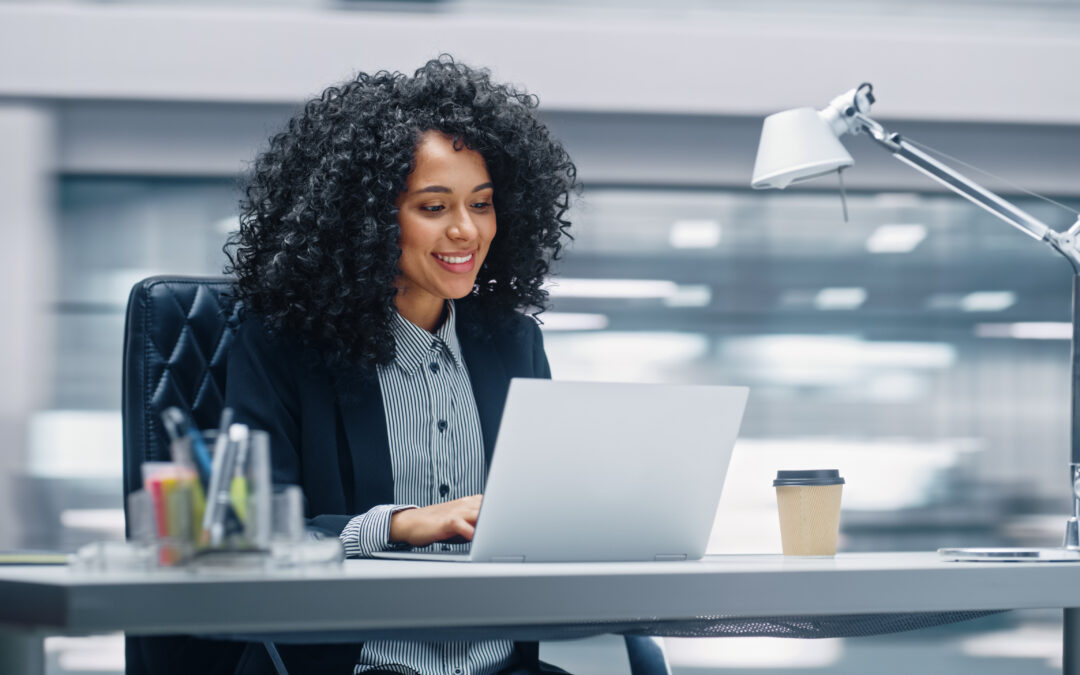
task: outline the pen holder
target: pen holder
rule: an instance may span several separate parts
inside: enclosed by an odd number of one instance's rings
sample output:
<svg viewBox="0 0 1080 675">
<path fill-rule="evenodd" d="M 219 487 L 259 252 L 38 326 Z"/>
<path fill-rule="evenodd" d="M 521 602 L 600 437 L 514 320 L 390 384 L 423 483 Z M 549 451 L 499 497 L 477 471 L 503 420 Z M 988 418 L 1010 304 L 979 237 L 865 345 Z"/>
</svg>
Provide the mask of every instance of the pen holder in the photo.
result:
<svg viewBox="0 0 1080 675">
<path fill-rule="evenodd" d="M 251 569 L 302 569 L 339 564 L 345 555 L 337 538 L 315 539 L 307 535 L 303 492 L 298 486 L 272 485 L 268 433 L 233 424 L 221 439 L 217 432 L 177 434 L 170 447 L 173 462 L 146 462 L 142 468 L 144 489 L 133 492 L 128 496 L 129 540 L 120 552 L 87 546 L 82 564 L 89 569 L 125 568 L 151 560 L 155 567 L 187 565 L 196 570 Z"/>
<path fill-rule="evenodd" d="M 251 430 L 242 425 L 231 425 L 228 438 L 220 439 L 215 431 L 205 434 L 205 446 L 212 450 L 211 472 L 207 480 L 207 501 L 196 540 L 200 550 L 268 550 L 273 528 L 273 486 L 271 480 L 269 449 L 269 436 L 265 431 Z"/>
<path fill-rule="evenodd" d="M 158 546 L 158 565 L 171 566 L 188 562 L 195 554 L 207 551 L 269 551 L 273 529 L 273 488 L 270 477 L 269 438 L 266 432 L 249 430 L 241 425 L 232 425 L 229 437 L 219 440 L 217 432 L 211 431 L 194 438 L 187 436 L 173 440 L 170 446 L 173 462 L 147 462 L 142 465 L 143 489 L 128 496 L 131 541 Z"/>
<path fill-rule="evenodd" d="M 213 469 L 217 479 L 212 475 L 208 483 L 207 507 L 200 536 L 202 546 L 196 555 L 195 566 L 205 569 L 268 567 L 273 568 L 308 568 L 322 564 L 338 564 L 343 558 L 343 550 L 338 539 L 315 540 L 308 537 L 304 517 L 305 512 L 303 491 L 296 485 L 272 485 L 269 449 L 269 435 L 263 431 L 249 430 L 241 425 L 231 425 L 227 443 L 215 438 Z"/>
</svg>

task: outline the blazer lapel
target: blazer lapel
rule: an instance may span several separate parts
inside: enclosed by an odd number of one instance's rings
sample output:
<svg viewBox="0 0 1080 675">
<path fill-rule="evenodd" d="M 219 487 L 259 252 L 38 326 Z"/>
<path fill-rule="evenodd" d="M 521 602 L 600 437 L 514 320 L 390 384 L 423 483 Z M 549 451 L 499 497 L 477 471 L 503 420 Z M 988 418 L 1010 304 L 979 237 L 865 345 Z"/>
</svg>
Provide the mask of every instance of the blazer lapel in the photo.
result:
<svg viewBox="0 0 1080 675">
<path fill-rule="evenodd" d="M 335 385 L 339 413 L 340 434 L 344 433 L 345 439 L 339 439 L 339 449 L 344 444 L 348 454 L 340 459 L 351 464 L 356 513 L 363 513 L 375 505 L 393 503 L 394 485 L 384 408 L 378 376 L 372 375 L 366 378 L 339 378 Z"/>
<path fill-rule="evenodd" d="M 509 386 L 509 381 L 499 353 L 493 341 L 485 334 L 479 331 L 462 329 L 465 320 L 458 319 L 458 336 L 468 371 L 480 421 L 485 453 L 485 476 L 491 462 L 495 443 Z"/>
</svg>

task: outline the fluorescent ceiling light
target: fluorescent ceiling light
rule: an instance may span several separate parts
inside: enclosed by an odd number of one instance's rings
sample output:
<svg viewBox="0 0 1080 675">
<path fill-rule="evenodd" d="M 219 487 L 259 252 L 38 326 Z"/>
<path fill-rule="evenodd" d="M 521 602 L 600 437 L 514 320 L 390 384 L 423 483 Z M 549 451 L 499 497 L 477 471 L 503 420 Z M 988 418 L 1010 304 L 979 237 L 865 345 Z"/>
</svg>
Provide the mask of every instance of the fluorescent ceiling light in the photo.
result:
<svg viewBox="0 0 1080 675">
<path fill-rule="evenodd" d="M 960 310 L 964 295 L 953 293 L 938 293 L 932 295 L 927 299 L 926 304 L 927 309 L 942 311 L 947 311 Z"/>
<path fill-rule="evenodd" d="M 553 297 L 609 298 L 630 299 L 661 299 L 671 297 L 678 292 L 678 286 L 675 282 L 663 280 L 559 278 L 548 282 L 545 287 Z"/>
<path fill-rule="evenodd" d="M 872 253 L 899 253 L 910 252 L 926 237 L 927 231 L 925 226 L 918 224 L 887 224 L 879 227 L 871 234 L 866 243 L 867 250 Z"/>
<path fill-rule="evenodd" d="M 960 307 L 963 311 L 972 312 L 988 312 L 1005 310 L 1016 303 L 1016 294 L 1010 291 L 981 291 L 968 294 L 961 299 Z"/>
<path fill-rule="evenodd" d="M 541 329 L 545 331 L 568 331 L 601 330 L 607 328 L 610 322 L 609 317 L 603 314 L 592 313 L 547 312 L 540 315 L 542 322 Z"/>
<path fill-rule="evenodd" d="M 975 333 L 976 337 L 993 338 L 1032 339 L 1055 340 L 1071 340 L 1074 328 L 1070 322 L 1018 322 L 1016 323 L 983 323 L 975 325 Z"/>
<path fill-rule="evenodd" d="M 836 288 L 825 288 L 818 292 L 814 299 L 814 306 L 822 310 L 855 310 L 865 302 L 867 295 L 866 290 L 860 287 L 838 287 Z"/>
<path fill-rule="evenodd" d="M 672 226 L 669 237 L 670 245 L 675 248 L 712 248 L 718 246 L 721 240 L 721 224 L 715 220 L 702 219 L 700 220 L 678 220 Z"/>
<path fill-rule="evenodd" d="M 710 305 L 712 298 L 712 293 L 711 288 L 707 285 L 679 285 L 676 290 L 675 294 L 664 299 L 665 306 L 674 307 L 704 307 Z"/>
<path fill-rule="evenodd" d="M 690 284 L 682 285 L 666 280 L 559 278 L 546 282 L 545 287 L 552 297 L 619 299 L 654 299 L 663 300 L 668 307 L 701 307 L 709 305 L 712 299 L 712 289 L 706 284 Z M 547 314 L 542 317 L 547 323 Z"/>
<path fill-rule="evenodd" d="M 782 374 L 796 368 L 812 368 L 825 374 L 838 373 L 846 368 L 856 370 L 864 375 L 869 369 L 942 369 L 952 367 L 956 360 L 956 348 L 949 343 L 929 342 L 865 341 L 858 337 L 845 335 L 822 335 L 778 334 L 732 338 L 724 342 L 724 356 L 726 361 L 764 368 L 773 374 Z"/>
<path fill-rule="evenodd" d="M 709 356 L 711 341 L 708 336 L 695 333 L 667 332 L 628 332 L 607 330 L 587 332 L 556 332 L 545 335 L 545 347 L 550 361 L 558 365 L 561 372 L 572 372 L 577 380 L 621 382 L 646 381 L 661 381 L 665 378 L 691 377 L 700 372 L 701 365 L 695 363 Z"/>
</svg>

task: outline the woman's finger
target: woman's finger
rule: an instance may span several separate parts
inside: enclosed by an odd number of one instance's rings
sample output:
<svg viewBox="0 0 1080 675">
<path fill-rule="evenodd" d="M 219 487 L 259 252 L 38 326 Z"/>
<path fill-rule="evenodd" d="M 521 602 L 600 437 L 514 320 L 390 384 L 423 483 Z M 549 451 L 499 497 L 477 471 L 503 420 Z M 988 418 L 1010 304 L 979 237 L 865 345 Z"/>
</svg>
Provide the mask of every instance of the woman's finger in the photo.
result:
<svg viewBox="0 0 1080 675">
<path fill-rule="evenodd" d="M 459 518 L 454 520 L 455 530 L 457 534 L 470 541 L 472 540 L 475 530 L 475 529 L 471 523 L 464 519 Z"/>
</svg>

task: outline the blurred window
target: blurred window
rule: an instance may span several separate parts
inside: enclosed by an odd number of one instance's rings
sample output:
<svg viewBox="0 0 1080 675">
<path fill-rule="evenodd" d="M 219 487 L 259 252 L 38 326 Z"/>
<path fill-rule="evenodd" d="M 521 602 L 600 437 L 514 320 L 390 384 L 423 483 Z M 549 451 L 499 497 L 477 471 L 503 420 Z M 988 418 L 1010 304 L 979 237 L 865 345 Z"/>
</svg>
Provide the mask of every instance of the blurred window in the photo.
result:
<svg viewBox="0 0 1080 675">
<path fill-rule="evenodd" d="M 1067 512 L 1062 476 L 1067 456 L 1069 269 L 1052 251 L 950 194 L 858 193 L 849 196 L 850 222 L 843 222 L 839 198 L 833 192 L 651 189 L 591 186 L 572 213 L 574 239 L 550 284 L 553 308 L 542 316 L 549 355 L 556 378 L 742 384 L 753 390 L 725 497 L 726 509 L 771 517 L 769 472 L 787 466 L 826 462 L 850 474 L 845 500 L 848 549 L 924 549 L 957 542 L 955 523 L 962 520 L 976 543 L 1057 539 L 1056 524 L 1036 527 L 1032 514 Z M 234 180 L 68 177 L 61 180 L 60 271 L 54 400 L 33 422 L 31 472 L 47 485 L 50 479 L 67 485 L 56 510 L 78 509 L 76 484 L 120 476 L 119 415 L 124 307 L 131 284 L 154 273 L 220 275 L 225 237 L 236 227 L 238 192 Z M 775 526 L 763 538 L 724 531 L 719 520 L 714 550 L 771 550 Z M 98 532 L 111 521 L 53 513 L 42 516 Z M 1063 225 L 1065 218 L 1040 202 L 1020 198 L 1020 204 L 1050 224 Z M 86 500 L 85 508 L 97 508 L 103 498 Z M 108 498 L 118 506 L 119 483 Z"/>
</svg>

